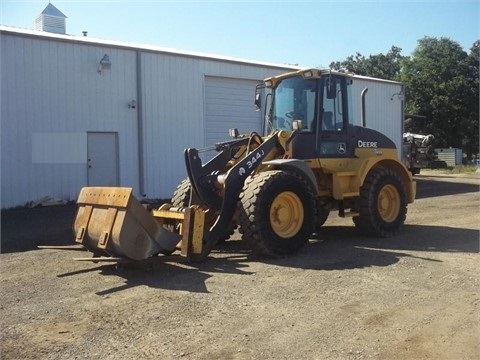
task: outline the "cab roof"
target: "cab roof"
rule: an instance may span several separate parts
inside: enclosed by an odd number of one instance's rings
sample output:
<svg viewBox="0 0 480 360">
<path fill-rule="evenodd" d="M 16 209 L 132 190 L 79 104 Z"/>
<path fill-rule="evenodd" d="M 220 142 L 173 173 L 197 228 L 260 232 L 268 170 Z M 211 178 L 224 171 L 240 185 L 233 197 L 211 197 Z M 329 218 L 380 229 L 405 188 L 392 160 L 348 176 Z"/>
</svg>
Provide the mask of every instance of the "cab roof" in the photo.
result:
<svg viewBox="0 0 480 360">
<path fill-rule="evenodd" d="M 276 86 L 278 82 L 286 78 L 297 76 L 301 76 L 305 79 L 317 79 L 325 75 L 335 74 L 336 75 L 352 79 L 360 79 L 387 83 L 398 84 L 402 83 L 390 80 L 358 75 L 351 72 L 335 71 L 328 69 L 307 68 L 284 73 L 279 75 L 266 78 L 263 82 L 264 82 L 265 86 L 271 88 Z"/>
</svg>

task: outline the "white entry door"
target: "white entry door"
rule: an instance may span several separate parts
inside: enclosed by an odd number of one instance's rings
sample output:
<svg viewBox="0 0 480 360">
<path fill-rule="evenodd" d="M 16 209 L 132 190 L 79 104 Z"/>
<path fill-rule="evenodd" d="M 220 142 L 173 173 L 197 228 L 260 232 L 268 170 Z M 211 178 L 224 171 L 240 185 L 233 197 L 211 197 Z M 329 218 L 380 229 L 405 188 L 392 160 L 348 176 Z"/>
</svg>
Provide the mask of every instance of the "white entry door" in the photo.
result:
<svg viewBox="0 0 480 360">
<path fill-rule="evenodd" d="M 88 170 L 88 186 L 118 186 L 118 137 L 116 132 L 87 132 L 87 152 L 88 156 L 87 160 Z"/>
</svg>

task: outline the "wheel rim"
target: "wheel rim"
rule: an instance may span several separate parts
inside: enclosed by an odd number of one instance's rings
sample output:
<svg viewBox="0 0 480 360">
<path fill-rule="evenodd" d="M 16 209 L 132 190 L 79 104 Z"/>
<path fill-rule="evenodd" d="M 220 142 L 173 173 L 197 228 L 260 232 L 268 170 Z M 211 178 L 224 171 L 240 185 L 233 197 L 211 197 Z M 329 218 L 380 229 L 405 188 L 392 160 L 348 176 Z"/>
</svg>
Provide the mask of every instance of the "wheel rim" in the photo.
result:
<svg viewBox="0 0 480 360">
<path fill-rule="evenodd" d="M 281 192 L 272 202 L 270 209 L 270 223 L 273 230 L 277 235 L 283 238 L 287 238 L 295 236 L 302 226 L 304 219 L 304 212 L 303 205 L 299 197 L 294 192 Z"/>
<path fill-rule="evenodd" d="M 400 210 L 400 198 L 399 193 L 395 186 L 389 184 L 384 186 L 380 191 L 377 201 L 377 208 L 380 215 L 383 220 L 390 223 L 396 220 L 399 214 Z"/>
</svg>

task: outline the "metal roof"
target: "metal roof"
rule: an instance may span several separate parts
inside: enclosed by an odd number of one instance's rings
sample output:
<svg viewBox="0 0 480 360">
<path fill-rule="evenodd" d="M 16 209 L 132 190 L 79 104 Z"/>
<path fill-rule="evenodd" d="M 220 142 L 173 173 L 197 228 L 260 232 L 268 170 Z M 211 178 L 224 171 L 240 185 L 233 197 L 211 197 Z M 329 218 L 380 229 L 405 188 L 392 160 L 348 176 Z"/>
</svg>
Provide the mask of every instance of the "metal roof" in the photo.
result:
<svg viewBox="0 0 480 360">
<path fill-rule="evenodd" d="M 46 7 L 40 14 L 52 16 L 59 17 L 67 18 L 67 16 L 65 15 L 52 4 L 50 2 Z"/>
<path fill-rule="evenodd" d="M 152 45 L 126 42 L 121 41 L 100 39 L 88 36 L 80 36 L 64 34 L 51 33 L 47 32 L 0 25 L 0 33 L 7 33 L 13 35 L 49 39 L 60 41 L 64 41 L 82 44 L 86 44 L 102 46 L 110 46 L 120 48 L 135 50 L 140 50 L 182 56 L 186 57 L 201 58 L 222 61 L 277 68 L 289 70 L 296 70 L 304 68 L 304 67 L 294 65 L 273 63 L 233 57 L 183 50 Z"/>
</svg>

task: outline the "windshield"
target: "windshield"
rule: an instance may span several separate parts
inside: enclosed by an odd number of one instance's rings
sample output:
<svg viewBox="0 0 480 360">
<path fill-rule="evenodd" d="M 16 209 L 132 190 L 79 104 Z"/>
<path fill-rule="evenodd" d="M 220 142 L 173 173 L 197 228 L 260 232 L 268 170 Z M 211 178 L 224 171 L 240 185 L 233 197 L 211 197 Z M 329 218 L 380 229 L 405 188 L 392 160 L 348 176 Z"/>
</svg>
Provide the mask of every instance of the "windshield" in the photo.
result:
<svg viewBox="0 0 480 360">
<path fill-rule="evenodd" d="M 292 130 L 292 124 L 293 120 L 302 120 L 304 129 L 312 129 L 311 124 L 315 118 L 315 108 L 317 81 L 312 79 L 308 81 L 299 76 L 284 79 L 279 83 L 274 91 L 274 97 L 270 120 L 270 125 L 273 129 L 288 130 Z"/>
</svg>

